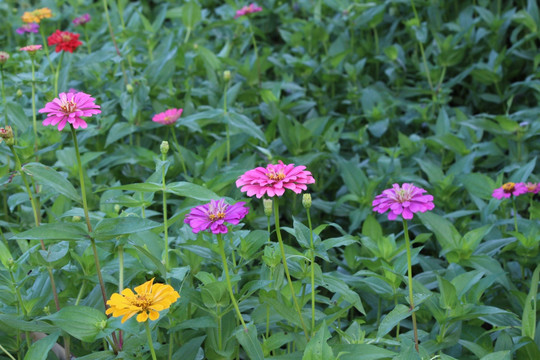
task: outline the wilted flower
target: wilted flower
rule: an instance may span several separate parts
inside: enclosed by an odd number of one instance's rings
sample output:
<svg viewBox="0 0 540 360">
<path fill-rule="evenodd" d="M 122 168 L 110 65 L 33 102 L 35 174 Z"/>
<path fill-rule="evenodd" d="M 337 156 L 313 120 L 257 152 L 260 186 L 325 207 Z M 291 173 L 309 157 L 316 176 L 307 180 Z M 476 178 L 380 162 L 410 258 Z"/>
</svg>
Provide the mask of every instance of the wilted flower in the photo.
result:
<svg viewBox="0 0 540 360">
<path fill-rule="evenodd" d="M 16 30 L 17 33 L 21 35 L 25 33 L 38 33 L 39 31 L 39 24 L 35 23 L 29 23 L 25 24 L 21 27 L 17 29 Z"/>
<path fill-rule="evenodd" d="M 424 194 L 426 190 L 416 187 L 413 185 L 405 182 L 401 187 L 397 184 L 393 184 L 393 187 L 385 190 L 380 194 L 376 196 L 372 203 L 373 210 L 381 214 L 389 210 L 388 219 L 391 220 L 395 220 L 399 214 L 406 220 L 413 219 L 413 214 L 417 212 L 425 212 L 434 208 L 433 200 L 433 196 Z"/>
<path fill-rule="evenodd" d="M 66 51 L 72 53 L 78 46 L 82 45 L 82 42 L 78 40 L 80 35 L 78 34 L 65 31 L 56 30 L 54 33 L 47 38 L 48 44 L 49 46 L 56 45 L 55 52 Z"/>
<path fill-rule="evenodd" d="M 225 223 L 236 225 L 248 214 L 250 208 L 244 207 L 245 202 L 239 202 L 232 205 L 227 204 L 223 198 L 219 200 L 211 200 L 211 202 L 207 204 L 198 206 L 192 209 L 189 215 L 185 218 L 184 222 L 189 225 L 194 233 L 196 233 L 210 229 L 215 234 L 228 232 L 227 226 Z"/>
<path fill-rule="evenodd" d="M 40 8 L 42 9 L 37 9 L 30 12 L 25 12 L 22 17 L 22 21 L 26 23 L 40 23 L 41 20 L 46 18 L 50 18 L 52 17 L 52 13 L 50 9 L 48 8 Z"/>
<path fill-rule="evenodd" d="M 499 199 L 505 198 L 509 198 L 511 195 L 518 196 L 527 192 L 528 192 L 526 185 L 522 183 L 507 182 L 499 188 L 495 189 L 492 194 L 493 197 Z"/>
<path fill-rule="evenodd" d="M 183 109 L 169 109 L 164 112 L 160 113 L 157 114 L 153 116 L 152 121 L 163 124 L 164 125 L 169 125 L 177 121 L 180 117 L 183 111 Z"/>
<path fill-rule="evenodd" d="M 76 130 L 79 126 L 84 129 L 87 128 L 87 123 L 80 117 L 89 117 L 95 114 L 101 113 L 100 106 L 94 103 L 95 99 L 89 95 L 82 92 L 78 92 L 76 93 L 60 93 L 59 98 L 55 98 L 52 102 L 47 103 L 44 108 L 40 109 L 38 113 L 48 113 L 47 118 L 43 122 L 44 126 L 52 125 L 54 126 L 58 124 L 58 130 L 61 131 L 69 121 Z"/>
<path fill-rule="evenodd" d="M 4 65 L 10 57 L 10 56 L 7 52 L 1 51 L 0 52 L 0 65 Z"/>
<path fill-rule="evenodd" d="M 11 126 L 8 125 L 4 128 L 0 128 L 0 141 L 1 143 L 3 139 L 6 143 L 6 145 L 10 146 L 14 145 L 14 138 L 13 131 L 11 127 Z"/>
<path fill-rule="evenodd" d="M 540 190 L 540 185 L 536 183 L 526 182 L 528 183 L 524 183 L 525 186 L 528 193 L 532 193 L 535 194 L 539 192 Z"/>
<path fill-rule="evenodd" d="M 159 312 L 169 308 L 172 303 L 176 302 L 180 295 L 170 285 L 162 284 L 153 284 L 154 279 L 152 279 L 135 288 L 136 295 L 130 288 L 124 289 L 121 294 L 117 293 L 112 294 L 111 298 L 106 302 L 110 306 L 106 311 L 107 315 L 111 314 L 115 317 L 123 316 L 121 322 L 123 323 L 130 318 L 137 314 L 136 318 L 138 322 L 144 322 L 148 320 L 155 320 L 159 318 Z"/>
<path fill-rule="evenodd" d="M 90 15 L 87 13 L 83 15 L 72 20 L 73 24 L 76 26 L 80 25 L 84 25 L 90 21 L 91 19 Z"/>
<path fill-rule="evenodd" d="M 248 6 L 245 6 L 241 8 L 242 9 L 236 11 L 236 14 L 234 18 L 236 18 L 253 13 L 259 12 L 263 10 L 262 7 L 257 6 L 255 3 L 253 3 Z"/>
<path fill-rule="evenodd" d="M 29 53 L 30 55 L 34 55 L 37 51 L 42 49 L 42 45 L 29 45 L 24 47 L 23 47 L 18 50 L 21 51 L 25 51 Z"/>
<path fill-rule="evenodd" d="M 281 160 L 276 164 L 268 164 L 266 168 L 260 167 L 248 171 L 240 177 L 236 182 L 236 186 L 240 188 L 242 192 L 247 192 L 247 196 L 255 196 L 259 198 L 266 194 L 270 197 L 283 195 L 287 188 L 298 194 L 307 189 L 306 184 L 311 184 L 316 182 L 312 176 L 311 172 L 305 170 L 306 166 L 296 166 L 292 164 L 285 165 Z"/>
</svg>

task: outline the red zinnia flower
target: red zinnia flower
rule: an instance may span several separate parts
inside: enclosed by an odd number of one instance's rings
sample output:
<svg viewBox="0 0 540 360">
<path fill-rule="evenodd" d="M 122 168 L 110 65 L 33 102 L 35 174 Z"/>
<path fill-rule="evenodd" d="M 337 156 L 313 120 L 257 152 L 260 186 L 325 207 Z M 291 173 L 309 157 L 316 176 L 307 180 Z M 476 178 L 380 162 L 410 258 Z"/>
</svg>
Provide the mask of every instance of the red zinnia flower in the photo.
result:
<svg viewBox="0 0 540 360">
<path fill-rule="evenodd" d="M 82 45 L 82 42 L 78 40 L 80 35 L 78 34 L 65 31 L 56 30 L 52 35 L 48 37 L 48 46 L 56 45 L 55 51 L 58 52 L 63 51 L 67 51 L 71 53 L 79 46 Z"/>
</svg>

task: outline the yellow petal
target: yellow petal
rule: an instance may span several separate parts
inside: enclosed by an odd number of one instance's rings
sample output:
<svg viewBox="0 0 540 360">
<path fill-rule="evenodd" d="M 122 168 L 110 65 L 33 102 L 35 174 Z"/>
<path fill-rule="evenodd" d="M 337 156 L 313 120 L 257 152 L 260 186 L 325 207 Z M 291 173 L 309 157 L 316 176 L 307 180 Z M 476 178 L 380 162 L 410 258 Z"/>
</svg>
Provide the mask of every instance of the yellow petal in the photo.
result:
<svg viewBox="0 0 540 360">
<path fill-rule="evenodd" d="M 159 318 L 159 312 L 155 311 L 150 309 L 149 312 L 149 316 L 152 321 L 153 321 Z"/>
<path fill-rule="evenodd" d="M 147 312 L 141 312 L 141 314 L 140 312 L 138 316 L 137 314 L 137 318 L 136 318 L 138 322 L 143 322 L 147 321 L 148 317 L 148 316 Z"/>
</svg>

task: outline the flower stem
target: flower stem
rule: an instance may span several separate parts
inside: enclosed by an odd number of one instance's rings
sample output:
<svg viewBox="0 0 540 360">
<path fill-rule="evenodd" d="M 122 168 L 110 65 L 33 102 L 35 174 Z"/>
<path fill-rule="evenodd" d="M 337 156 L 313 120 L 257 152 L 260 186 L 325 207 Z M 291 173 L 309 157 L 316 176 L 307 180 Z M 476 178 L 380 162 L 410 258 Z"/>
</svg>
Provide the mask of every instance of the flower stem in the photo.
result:
<svg viewBox="0 0 540 360">
<path fill-rule="evenodd" d="M 248 18 L 248 21 L 249 27 L 251 34 L 251 38 L 254 49 L 256 60 L 255 58 L 257 71 L 258 81 L 259 87 L 261 86 L 260 79 L 260 65 L 259 60 L 258 49 L 256 41 L 255 36 L 251 23 Z"/>
<path fill-rule="evenodd" d="M 518 229 L 517 216 L 517 212 L 515 200 L 515 196 L 512 196 L 512 200 L 514 220 L 515 231 L 517 232 L 519 231 Z"/>
<path fill-rule="evenodd" d="M 89 39 L 86 27 L 86 25 L 83 25 L 83 30 L 85 37 L 86 44 L 87 46 L 88 54 L 91 54 L 91 48 Z"/>
<path fill-rule="evenodd" d="M 230 165 L 230 134 L 229 125 L 227 101 L 227 94 L 228 90 L 229 80 L 225 80 L 224 96 L 224 100 L 223 105 L 225 117 L 227 121 L 226 126 L 226 138 L 227 158 L 227 165 Z"/>
<path fill-rule="evenodd" d="M 24 303 L 18 286 L 16 282 L 12 271 L 10 267 L 9 271 L 12 283 L 15 290 L 15 291 L 22 314 L 25 320 L 26 320 L 27 316 L 27 311 L 24 305 Z M 30 338 L 29 331 L 25 331 L 25 335 L 28 348 L 30 348 L 31 344 Z"/>
<path fill-rule="evenodd" d="M 239 308 L 238 304 L 234 295 L 229 274 L 229 271 L 225 251 L 223 238 L 221 233 L 217 233 L 217 238 L 223 264 L 224 271 L 227 283 L 231 300 L 236 311 L 238 319 L 240 320 L 246 332 L 248 331 L 247 326 L 244 321 Z"/>
<path fill-rule="evenodd" d="M 55 69 L 50 58 L 48 44 L 45 37 L 43 28 L 44 27 L 40 26 L 40 32 L 42 39 L 43 43 L 43 47 L 45 51 L 51 70 L 51 74 L 53 74 L 55 73 Z"/>
<path fill-rule="evenodd" d="M 118 248 L 119 269 L 119 285 L 118 283 L 119 292 L 120 294 L 123 290 L 124 274 L 124 258 L 123 245 L 119 245 Z"/>
<path fill-rule="evenodd" d="M 165 173 L 165 166 L 162 166 L 162 204 L 163 204 L 162 208 L 164 228 L 164 250 L 163 261 L 165 266 L 165 270 L 168 271 L 169 269 L 169 242 L 168 237 L 167 200 L 166 182 Z M 162 161 L 166 162 L 166 154 L 162 152 Z M 163 274 L 165 278 L 167 278 L 167 274 Z"/>
<path fill-rule="evenodd" d="M 12 360 L 17 360 L 3 347 L 0 343 L 0 350 L 1 350 Z"/>
<path fill-rule="evenodd" d="M 4 71 L 3 66 L 0 65 L 1 83 L 1 91 L 3 102 L 3 109 L 5 121 L 4 127 L 8 125 L 7 106 L 7 100 L 5 92 L 4 79 Z"/>
<path fill-rule="evenodd" d="M 181 149 L 178 143 L 176 135 L 175 130 L 174 124 L 170 126 L 171 131 L 171 135 L 173 139 L 173 142 L 179 155 L 184 174 L 184 177 L 187 181 L 187 170 L 184 159 L 182 154 Z"/>
<path fill-rule="evenodd" d="M 415 348 L 418 353 L 419 350 L 419 346 L 417 329 L 416 316 L 414 310 L 413 288 L 412 277 L 412 269 L 411 248 L 410 241 L 408 231 L 407 220 L 403 219 L 404 234 L 405 238 L 407 255 L 408 275 L 409 298 L 410 306 L 410 310 L 412 311 L 413 333 L 414 331 Z"/>
<path fill-rule="evenodd" d="M 33 54 L 31 57 L 32 85 L 31 84 L 32 93 L 32 112 L 34 139 L 34 152 L 36 155 L 36 162 L 38 162 L 39 161 L 37 153 L 38 149 L 38 145 L 37 124 L 36 112 L 35 93 L 35 62 Z"/>
<path fill-rule="evenodd" d="M 306 339 L 309 340 L 309 336 L 302 316 L 301 310 L 297 301 L 295 292 L 290 275 L 287 263 L 286 256 L 281 234 L 279 222 L 279 202 L 277 198 L 273 200 L 274 205 L 275 227 L 277 236 L 282 256 L 282 260 L 286 276 L 290 287 L 291 295 L 303 329 Z"/>
<path fill-rule="evenodd" d="M 315 250 L 313 240 L 314 239 L 313 235 L 312 224 L 310 214 L 310 209 L 306 208 L 308 223 L 310 231 L 311 251 L 311 275 L 310 273 L 311 281 L 311 305 L 312 313 L 311 332 L 312 330 L 311 336 L 314 337 L 315 327 Z"/>
<path fill-rule="evenodd" d="M 114 34 L 108 10 L 108 5 L 107 0 L 103 0 L 103 4 L 105 15 L 107 22 L 110 35 L 117 54 L 121 59 L 122 57 L 121 65 L 122 71 L 123 73 L 124 83 L 126 86 L 128 82 L 123 61 L 122 55 L 118 47 Z"/>
<path fill-rule="evenodd" d="M 152 357 L 153 360 L 157 360 L 153 344 L 151 333 L 148 321 L 145 321 L 145 326 L 147 337 L 147 339 Z"/>
<path fill-rule="evenodd" d="M 54 81 L 54 94 L 57 95 L 58 93 L 58 82 L 60 69 L 61 67 L 64 54 L 64 52 L 62 51 L 60 56 L 58 65 L 56 69 Z"/>
</svg>

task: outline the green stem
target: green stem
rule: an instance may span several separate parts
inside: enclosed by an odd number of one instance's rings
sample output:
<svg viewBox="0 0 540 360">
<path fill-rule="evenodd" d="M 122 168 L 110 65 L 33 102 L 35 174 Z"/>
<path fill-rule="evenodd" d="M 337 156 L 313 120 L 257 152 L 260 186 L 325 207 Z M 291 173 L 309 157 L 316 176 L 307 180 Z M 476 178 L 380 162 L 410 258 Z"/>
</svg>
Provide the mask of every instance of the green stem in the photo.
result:
<svg viewBox="0 0 540 360">
<path fill-rule="evenodd" d="M 145 326 L 147 338 L 148 343 L 152 357 L 153 360 L 157 360 L 153 344 L 151 333 L 148 321 L 145 321 Z"/>
<path fill-rule="evenodd" d="M 418 338 L 416 318 L 414 307 L 413 291 L 412 272 L 411 246 L 408 231 L 407 221 L 404 218 L 403 221 L 404 232 L 406 247 L 407 255 L 408 277 L 409 296 L 410 308 L 412 315 L 413 328 L 415 344 L 415 348 L 418 353 L 419 347 Z"/>
<path fill-rule="evenodd" d="M 220 250 L 224 271 L 229 291 L 230 297 L 237 314 L 238 319 L 240 320 L 246 332 L 248 331 L 247 326 L 244 321 L 239 308 L 238 304 L 234 295 L 230 278 L 229 273 L 225 251 L 223 238 L 221 233 L 218 233 L 217 236 L 218 243 Z"/>
<path fill-rule="evenodd" d="M 122 58 L 121 65 L 124 81 L 124 85 L 128 84 L 127 76 L 126 74 L 122 55 L 118 47 L 114 34 L 108 10 L 108 5 L 107 0 L 103 0 L 103 5 L 106 18 L 110 35 L 114 45 L 117 55 Z"/>
<path fill-rule="evenodd" d="M 228 90 L 229 80 L 225 80 L 224 97 L 224 101 L 223 105 L 225 117 L 227 121 L 226 128 L 226 138 L 227 158 L 227 165 L 230 165 L 230 134 L 229 127 L 227 99 L 227 94 Z"/>
<path fill-rule="evenodd" d="M 48 59 L 49 65 L 51 69 L 51 74 L 54 74 L 55 72 L 55 68 L 50 58 L 48 44 L 45 37 L 44 32 L 43 26 L 40 26 L 40 32 L 42 39 L 43 43 L 43 47 L 45 51 L 47 59 Z"/>
<path fill-rule="evenodd" d="M 248 18 L 248 21 L 249 27 L 251 34 L 251 38 L 254 49 L 256 60 L 257 75 L 259 87 L 261 86 L 260 77 L 260 65 L 259 60 L 258 49 L 254 33 L 251 23 Z"/>
<path fill-rule="evenodd" d="M 423 45 L 420 41 L 418 41 L 425 70 L 428 83 L 432 92 L 432 95 L 434 90 L 432 81 L 427 62 Z M 411 0 L 411 3 L 414 15 L 417 21 L 419 27 L 421 25 L 419 17 L 416 9 L 414 4 L 414 0 Z"/>
<path fill-rule="evenodd" d="M 61 67 L 64 54 L 64 51 L 62 51 L 60 56 L 58 65 L 56 69 L 54 81 L 54 94 L 57 95 L 58 93 L 58 82 L 60 69 Z"/>
<path fill-rule="evenodd" d="M 379 39 L 377 29 L 375 25 L 373 28 L 373 32 L 375 44 L 375 57 L 379 55 Z M 375 79 L 378 80 L 379 74 L 379 60 L 375 58 L 376 71 L 375 74 Z"/>
<path fill-rule="evenodd" d="M 310 215 L 310 209 L 306 208 L 308 223 L 310 231 L 311 251 L 311 271 L 310 275 L 311 279 L 311 304 L 312 316 L 311 329 L 312 331 L 311 336 L 314 337 L 315 327 L 315 250 L 313 241 L 314 241 L 311 218 Z"/>
<path fill-rule="evenodd" d="M 266 307 L 266 327 L 265 338 L 267 339 L 269 338 L 270 322 L 270 307 L 268 304 Z"/>
<path fill-rule="evenodd" d="M 10 268 L 9 271 L 12 283 L 14 287 L 20 308 L 24 318 L 26 319 L 28 314 L 24 305 L 22 297 L 18 286 L 13 275 L 13 273 Z M 25 330 L 25 335 L 28 348 L 30 348 L 31 344 L 29 332 Z"/>
<path fill-rule="evenodd" d="M 173 142 L 179 155 L 184 174 L 184 176 L 187 180 L 187 169 L 185 163 L 185 161 L 182 154 L 181 149 L 178 143 L 175 131 L 174 123 L 169 127 L 171 131 L 171 135 L 173 139 Z"/>
<path fill-rule="evenodd" d="M 5 94 L 4 77 L 4 71 L 3 66 L 0 66 L 1 80 L 1 91 L 3 102 L 3 109 L 5 121 L 5 124 L 3 125 L 7 126 L 8 125 L 7 108 L 7 99 Z"/>
<path fill-rule="evenodd" d="M 76 299 L 75 305 L 76 307 L 79 303 L 85 290 L 86 285 L 86 281 L 84 280 L 83 279 L 82 285 L 79 291 L 78 295 Z"/>
<path fill-rule="evenodd" d="M 83 30 L 87 47 L 88 53 L 89 54 L 91 54 L 91 48 L 89 39 L 88 34 L 86 27 L 86 25 L 83 25 Z"/>
<path fill-rule="evenodd" d="M 35 93 L 35 66 L 34 55 L 31 55 L 31 60 L 32 82 L 31 88 L 32 92 L 32 117 L 33 121 L 34 143 L 34 152 L 36 155 L 36 162 L 38 162 L 39 161 L 37 153 L 38 149 L 38 145 L 37 124 L 36 110 Z M 55 94 L 57 94 L 56 91 Z"/>
<path fill-rule="evenodd" d="M 15 360 L 15 359 L 0 343 L 0 350 L 2 350 L 11 360 Z"/>
<path fill-rule="evenodd" d="M 187 43 L 190 37 L 191 31 L 191 27 L 187 27 L 186 35 L 184 39 L 184 44 Z"/>
<path fill-rule="evenodd" d="M 512 201 L 514 216 L 514 221 L 515 231 L 518 232 L 519 230 L 518 231 L 517 215 L 517 211 L 516 207 L 515 196 L 512 196 Z"/>
<path fill-rule="evenodd" d="M 166 166 L 162 166 L 162 206 L 164 229 L 164 255 L 163 261 L 167 272 L 170 268 L 169 263 L 169 250 L 168 227 L 167 203 L 167 197 L 165 171 Z M 166 162 L 166 154 L 162 153 L 162 161 Z M 165 278 L 167 278 L 167 274 L 164 274 Z"/>
<path fill-rule="evenodd" d="M 292 298 L 302 326 L 306 339 L 309 340 L 307 329 L 305 325 L 299 305 L 296 298 L 296 294 L 293 285 L 290 275 L 287 263 L 286 256 L 281 234 L 279 222 L 279 202 L 277 198 L 273 200 L 274 205 L 275 225 L 276 232 L 282 256 L 282 260 L 285 272 L 290 289 Z"/>
<path fill-rule="evenodd" d="M 222 341 L 222 321 L 221 310 L 220 306 L 217 306 L 217 314 L 218 322 L 217 326 L 218 344 L 218 350 L 221 351 L 223 350 Z"/>
<path fill-rule="evenodd" d="M 124 252 L 123 245 L 119 245 L 118 248 L 119 271 L 119 279 L 118 290 L 120 294 L 123 291 L 124 275 Z"/>
</svg>

